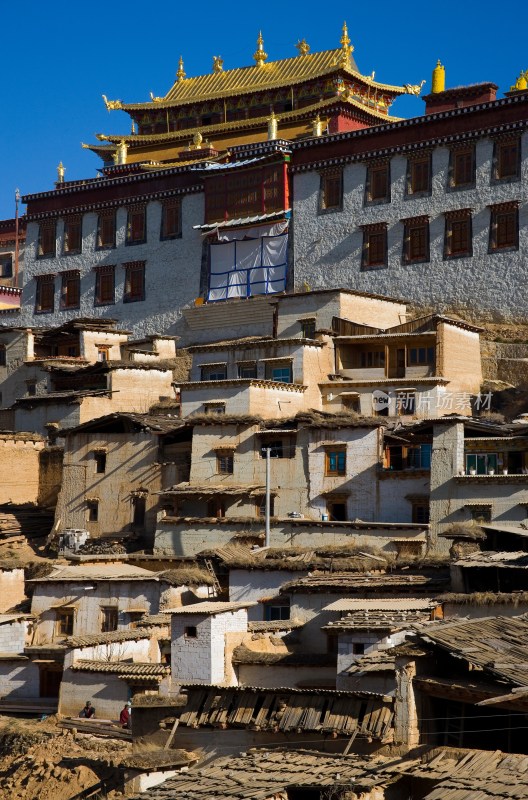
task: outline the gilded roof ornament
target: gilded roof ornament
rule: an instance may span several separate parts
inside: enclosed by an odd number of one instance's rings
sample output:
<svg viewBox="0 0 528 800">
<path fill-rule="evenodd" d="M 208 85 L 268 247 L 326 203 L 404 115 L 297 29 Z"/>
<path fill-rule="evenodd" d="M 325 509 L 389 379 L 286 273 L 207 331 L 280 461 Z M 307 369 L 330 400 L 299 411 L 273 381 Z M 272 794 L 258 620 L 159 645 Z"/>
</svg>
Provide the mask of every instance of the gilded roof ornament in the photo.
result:
<svg viewBox="0 0 528 800">
<path fill-rule="evenodd" d="M 62 160 L 57 167 L 57 183 L 64 183 L 65 169 L 64 164 L 63 166 Z"/>
<path fill-rule="evenodd" d="M 184 65 L 183 58 L 184 57 L 180 56 L 178 69 L 176 73 L 177 82 L 185 80 L 186 74 L 184 70 Z"/>
<path fill-rule="evenodd" d="M 519 76 L 516 80 L 515 84 L 510 87 L 510 91 L 525 91 L 528 87 L 528 70 L 524 70 L 526 71 L 521 71 Z"/>
<path fill-rule="evenodd" d="M 303 39 L 297 42 L 295 46 L 299 53 L 299 55 L 303 56 L 308 54 L 310 49 L 310 45 L 308 44 L 304 38 Z"/>
<path fill-rule="evenodd" d="M 194 134 L 193 139 L 193 144 L 196 150 L 197 149 L 201 149 L 202 141 L 203 143 L 203 137 L 202 135 L 199 131 Z"/>
<path fill-rule="evenodd" d="M 213 56 L 213 72 L 216 74 L 223 72 L 223 67 L 224 61 L 221 56 Z"/>
<path fill-rule="evenodd" d="M 347 24 L 345 20 L 342 30 L 342 35 L 340 41 L 341 46 L 340 63 L 344 66 L 348 66 L 350 62 L 350 56 L 354 49 L 355 48 L 351 45 L 351 41 L 348 34 Z"/>
<path fill-rule="evenodd" d="M 149 93 L 151 101 L 154 103 L 162 102 L 164 98 L 163 97 L 155 96 L 152 91 Z"/>
<path fill-rule="evenodd" d="M 420 95 L 423 87 L 426 82 L 425 78 L 419 85 L 404 84 L 404 87 L 407 94 L 411 94 L 416 96 Z"/>
<path fill-rule="evenodd" d="M 107 111 L 114 110 L 120 110 L 123 104 L 121 100 L 117 100 L 113 101 L 107 99 L 107 96 L 103 94 L 102 97 L 104 101 Z"/>
<path fill-rule="evenodd" d="M 264 50 L 264 44 L 261 30 L 259 33 L 257 40 L 257 49 L 253 55 L 253 59 L 254 59 L 258 67 L 264 66 L 264 63 L 268 57 L 267 53 Z"/>
</svg>

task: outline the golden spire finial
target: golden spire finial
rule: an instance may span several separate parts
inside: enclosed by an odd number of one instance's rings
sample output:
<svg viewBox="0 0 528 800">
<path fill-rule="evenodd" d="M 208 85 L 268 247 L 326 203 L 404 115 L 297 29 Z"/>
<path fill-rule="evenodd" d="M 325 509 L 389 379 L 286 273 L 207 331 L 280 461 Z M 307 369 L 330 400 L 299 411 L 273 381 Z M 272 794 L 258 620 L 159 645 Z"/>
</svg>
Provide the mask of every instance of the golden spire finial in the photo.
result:
<svg viewBox="0 0 528 800">
<path fill-rule="evenodd" d="M 223 72 L 223 68 L 224 60 L 220 57 L 222 56 L 213 56 L 213 72 L 217 74 L 221 72 Z"/>
<path fill-rule="evenodd" d="M 262 67 L 268 56 L 264 49 L 263 44 L 264 44 L 261 30 L 259 33 L 257 40 L 257 49 L 253 55 L 253 59 L 255 60 L 258 67 Z"/>
<path fill-rule="evenodd" d="M 437 64 L 433 71 L 432 76 L 432 82 L 431 93 L 439 93 L 445 91 L 445 67 L 441 63 L 440 59 L 438 59 Z"/>
<path fill-rule="evenodd" d="M 64 183 L 65 169 L 64 165 L 63 164 L 61 160 L 59 164 L 57 167 L 57 183 Z"/>
<path fill-rule="evenodd" d="M 176 74 L 177 81 L 183 81 L 186 76 L 186 74 L 184 70 L 184 65 L 183 58 L 184 57 L 180 56 L 179 61 L 179 66 L 177 71 Z"/>
<path fill-rule="evenodd" d="M 528 87 L 528 70 L 524 71 L 521 71 L 514 85 L 510 87 L 510 91 L 525 91 Z"/>
<path fill-rule="evenodd" d="M 348 35 L 348 30 L 346 20 L 343 25 L 342 31 L 342 35 L 340 40 L 341 48 L 341 53 L 340 60 L 343 65 L 348 65 L 351 53 L 353 52 L 354 48 L 351 44 L 351 41 Z"/>
<path fill-rule="evenodd" d="M 299 55 L 305 56 L 304 55 L 308 54 L 310 47 L 309 45 L 304 38 L 302 40 L 298 41 L 296 45 L 295 46 L 298 51 L 299 51 Z"/>
</svg>

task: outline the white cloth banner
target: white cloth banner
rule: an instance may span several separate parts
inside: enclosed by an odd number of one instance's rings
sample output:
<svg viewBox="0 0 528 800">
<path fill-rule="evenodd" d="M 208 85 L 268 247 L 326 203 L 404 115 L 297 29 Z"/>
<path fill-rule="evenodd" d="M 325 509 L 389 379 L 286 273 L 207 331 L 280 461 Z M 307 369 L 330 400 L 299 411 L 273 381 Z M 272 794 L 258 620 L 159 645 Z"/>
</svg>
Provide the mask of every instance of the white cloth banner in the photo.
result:
<svg viewBox="0 0 528 800">
<path fill-rule="evenodd" d="M 273 236 L 261 236 L 251 239 L 235 239 L 228 242 L 210 244 L 210 267 L 208 301 L 223 300 L 234 297 L 246 297 L 259 294 L 272 294 L 285 290 L 286 283 L 288 232 Z"/>
<path fill-rule="evenodd" d="M 259 225 L 249 228 L 219 228 L 216 232 L 219 241 L 229 241 L 261 238 L 267 236 L 277 236 L 283 233 L 288 229 L 289 220 L 282 220 L 276 223 L 264 225 Z"/>
</svg>

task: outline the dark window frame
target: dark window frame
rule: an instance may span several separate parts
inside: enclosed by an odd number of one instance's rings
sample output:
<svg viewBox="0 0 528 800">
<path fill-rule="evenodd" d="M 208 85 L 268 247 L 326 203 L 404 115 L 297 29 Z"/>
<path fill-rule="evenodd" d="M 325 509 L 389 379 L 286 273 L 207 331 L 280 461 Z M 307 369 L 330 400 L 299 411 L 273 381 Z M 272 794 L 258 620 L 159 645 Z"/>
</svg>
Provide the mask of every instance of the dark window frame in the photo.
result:
<svg viewBox="0 0 528 800">
<path fill-rule="evenodd" d="M 384 224 L 363 225 L 363 236 L 362 255 L 361 270 L 383 269 L 388 267 L 388 237 L 387 226 Z"/>
<path fill-rule="evenodd" d="M 423 216 L 402 220 L 404 226 L 402 256 L 402 264 L 426 263 L 430 261 L 430 232 L 429 217 Z M 413 233 L 417 231 L 423 231 L 423 250 L 422 254 L 415 255 L 413 239 Z"/>
<path fill-rule="evenodd" d="M 106 265 L 95 268 L 95 279 L 94 302 L 94 306 L 98 306 L 115 305 L 115 265 Z M 103 287 L 108 277 L 111 285 L 111 291 L 103 292 Z"/>
<path fill-rule="evenodd" d="M 320 175 L 319 208 L 319 213 L 323 214 L 339 212 L 343 210 L 343 169 L 323 171 Z"/>
<path fill-rule="evenodd" d="M 182 238 L 182 203 L 180 199 L 174 200 L 167 200 L 162 203 L 160 230 L 160 241 L 167 241 Z M 168 224 L 172 221 L 173 225 Z"/>
<path fill-rule="evenodd" d="M 147 239 L 147 210 L 146 205 L 140 205 L 127 208 L 126 246 L 134 246 L 146 243 Z M 141 219 L 141 224 L 137 221 Z"/>
<path fill-rule="evenodd" d="M 234 454 L 233 450 L 224 450 L 216 450 L 216 474 L 230 475 L 234 474 Z"/>
<path fill-rule="evenodd" d="M 36 282 L 35 308 L 33 313 L 37 314 L 54 313 L 55 307 L 55 274 L 48 275 L 41 275 L 35 276 Z M 43 303 L 43 299 L 44 287 L 51 287 L 50 302 L 46 304 Z"/>
<path fill-rule="evenodd" d="M 115 249 L 116 245 L 116 211 L 115 209 L 111 211 L 100 212 L 98 218 L 96 240 L 96 249 L 99 250 Z M 111 235 L 106 236 L 109 232 L 105 230 L 105 225 L 111 226 Z M 103 241 L 103 233 L 105 233 L 105 237 Z"/>
<path fill-rule="evenodd" d="M 63 310 L 68 310 L 79 309 L 81 304 L 81 280 L 80 271 L 76 270 L 71 272 L 60 273 L 61 283 L 60 308 Z"/>
<path fill-rule="evenodd" d="M 100 606 L 101 620 L 101 632 L 112 632 L 118 630 L 119 620 L 119 610 L 117 606 Z"/>
<path fill-rule="evenodd" d="M 444 256 L 444 260 L 469 257 L 473 257 L 473 242 L 472 219 L 471 209 L 454 212 L 446 212 L 445 217 Z M 458 244 L 455 251 L 453 248 L 453 243 L 459 235 L 463 225 L 467 227 L 467 246 L 464 250 L 460 249 Z"/>
<path fill-rule="evenodd" d="M 57 248 L 56 244 L 57 230 L 57 220 L 51 221 L 44 221 L 39 224 L 39 230 L 37 246 L 37 259 L 53 258 L 56 256 Z M 46 245 L 47 249 L 43 249 Z"/>
<path fill-rule="evenodd" d="M 406 190 L 406 197 L 419 197 L 430 196 L 432 191 L 432 152 L 419 155 L 407 159 Z"/>
<path fill-rule="evenodd" d="M 367 165 L 367 170 L 364 197 L 364 205 L 368 206 L 389 203 L 391 202 L 391 168 L 390 159 L 381 163 L 375 162 Z M 385 192 L 381 191 L 383 184 L 383 175 L 384 173 Z"/>
<path fill-rule="evenodd" d="M 489 242 L 488 253 L 512 252 L 519 249 L 519 209 L 517 203 L 507 203 L 490 206 L 490 219 Z M 505 231 L 503 226 L 507 227 Z"/>
<path fill-rule="evenodd" d="M 123 299 L 123 303 L 141 302 L 145 300 L 146 296 L 146 261 L 137 261 L 123 264 L 125 271 L 125 281 Z M 137 278 L 139 275 L 139 280 L 136 284 Z"/>
<path fill-rule="evenodd" d="M 472 189 L 476 187 L 476 147 L 474 143 L 463 147 L 451 148 L 450 152 L 448 177 L 448 189 L 452 191 Z M 469 168 L 467 162 L 465 166 L 461 160 L 464 157 L 469 157 Z M 465 176 L 468 180 L 463 180 Z"/>
<path fill-rule="evenodd" d="M 521 135 L 517 136 L 494 140 L 491 183 L 512 183 L 521 181 L 521 168 L 522 146 Z M 507 148 L 511 148 L 515 146 L 515 152 L 511 160 L 514 164 L 514 169 L 508 173 L 504 174 L 505 162 L 503 151 Z"/>
<path fill-rule="evenodd" d="M 74 255 L 82 253 L 82 246 L 83 242 L 82 231 L 82 215 L 76 215 L 74 216 L 64 218 L 64 223 L 62 249 L 62 255 Z"/>
</svg>

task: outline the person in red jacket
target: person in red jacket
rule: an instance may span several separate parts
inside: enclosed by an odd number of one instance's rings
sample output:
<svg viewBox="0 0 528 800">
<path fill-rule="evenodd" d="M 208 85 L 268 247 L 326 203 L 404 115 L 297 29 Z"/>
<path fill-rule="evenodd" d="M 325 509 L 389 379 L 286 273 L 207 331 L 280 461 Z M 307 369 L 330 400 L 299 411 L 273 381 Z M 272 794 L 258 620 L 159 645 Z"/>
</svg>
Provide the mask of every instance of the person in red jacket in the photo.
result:
<svg viewBox="0 0 528 800">
<path fill-rule="evenodd" d="M 119 721 L 122 728 L 127 729 L 131 728 L 131 705 L 132 707 L 131 701 L 128 701 L 123 708 L 120 714 Z"/>
</svg>

